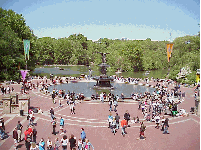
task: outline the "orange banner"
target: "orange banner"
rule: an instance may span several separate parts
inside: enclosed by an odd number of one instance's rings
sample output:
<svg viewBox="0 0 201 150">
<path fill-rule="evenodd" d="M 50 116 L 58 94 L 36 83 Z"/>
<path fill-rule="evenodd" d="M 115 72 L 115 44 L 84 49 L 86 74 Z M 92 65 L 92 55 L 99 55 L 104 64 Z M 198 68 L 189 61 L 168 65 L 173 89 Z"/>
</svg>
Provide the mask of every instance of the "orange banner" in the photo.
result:
<svg viewBox="0 0 201 150">
<path fill-rule="evenodd" d="M 167 54 L 168 61 L 169 63 L 170 59 L 173 47 L 174 44 L 167 44 Z"/>
</svg>

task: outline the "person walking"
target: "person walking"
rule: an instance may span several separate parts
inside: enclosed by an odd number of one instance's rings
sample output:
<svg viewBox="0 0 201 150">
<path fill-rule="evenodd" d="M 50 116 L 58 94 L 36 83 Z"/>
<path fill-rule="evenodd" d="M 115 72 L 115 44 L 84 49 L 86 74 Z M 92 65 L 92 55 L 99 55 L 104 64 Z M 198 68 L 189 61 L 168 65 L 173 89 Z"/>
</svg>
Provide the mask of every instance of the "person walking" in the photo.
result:
<svg viewBox="0 0 201 150">
<path fill-rule="evenodd" d="M 110 105 L 109 111 L 112 111 L 112 100 L 109 100 L 109 107 Z"/>
<path fill-rule="evenodd" d="M 53 130 L 52 134 L 56 135 L 55 129 L 56 127 L 56 118 L 54 118 L 52 122 Z"/>
<path fill-rule="evenodd" d="M 125 117 L 124 120 L 121 121 L 122 133 L 122 134 L 124 138 L 126 133 L 125 129 L 127 126 L 127 121 Z"/>
<path fill-rule="evenodd" d="M 161 122 L 162 122 L 161 124 L 162 128 L 161 131 L 164 131 L 164 129 L 165 117 L 163 115 Z"/>
<path fill-rule="evenodd" d="M 34 125 L 33 127 L 33 135 L 32 133 L 33 138 L 33 142 L 37 143 L 36 142 L 37 131 Z"/>
<path fill-rule="evenodd" d="M 86 132 L 85 134 L 84 128 L 81 128 L 81 135 L 82 143 L 85 142 L 86 136 Z"/>
<path fill-rule="evenodd" d="M 76 136 L 75 138 L 73 134 L 71 134 L 69 141 L 70 146 L 70 150 L 72 150 L 76 149 Z"/>
<path fill-rule="evenodd" d="M 14 146 L 15 149 L 17 150 L 18 148 L 17 149 L 18 143 L 18 137 L 17 128 L 16 126 L 13 132 Z"/>
<path fill-rule="evenodd" d="M 45 150 L 45 143 L 43 138 L 42 137 L 39 143 L 39 150 Z"/>
<path fill-rule="evenodd" d="M 31 110 L 29 114 L 29 124 L 32 125 L 33 125 L 34 119 L 34 112 Z"/>
<path fill-rule="evenodd" d="M 67 150 L 67 148 L 68 140 L 66 135 L 65 134 L 61 140 L 63 150 Z"/>
<path fill-rule="evenodd" d="M 83 145 L 82 147 L 83 142 L 82 144 L 82 139 L 79 139 L 78 142 L 77 147 L 78 145 L 78 150 L 82 150 L 82 149 Z"/>
<path fill-rule="evenodd" d="M 118 105 L 118 103 L 115 97 L 115 100 L 113 102 L 114 107 L 114 111 L 117 112 L 117 109 L 116 109 Z"/>
<path fill-rule="evenodd" d="M 47 144 L 47 148 L 48 150 L 52 150 L 53 148 L 53 144 L 50 138 L 48 136 Z"/>
<path fill-rule="evenodd" d="M 114 133 L 115 136 L 116 130 L 116 121 L 114 117 L 113 120 L 111 124 L 111 132 Z"/>
<path fill-rule="evenodd" d="M 17 128 L 18 139 L 18 143 L 21 142 L 21 135 L 23 126 L 22 125 L 20 122 L 21 121 L 18 121 Z"/>
<path fill-rule="evenodd" d="M 31 145 L 31 141 L 30 138 L 28 138 L 25 144 L 27 150 L 30 150 Z"/>
<path fill-rule="evenodd" d="M 128 111 L 127 109 L 124 115 L 125 120 L 127 121 L 127 124 L 129 127 L 128 122 L 130 119 L 130 115 Z"/>
<path fill-rule="evenodd" d="M 52 94 L 52 98 L 54 105 L 56 103 L 55 100 L 56 95 L 55 90 L 53 90 Z"/>
<path fill-rule="evenodd" d="M 60 144 L 58 136 L 55 140 L 54 146 L 54 150 L 59 150 Z"/>
<path fill-rule="evenodd" d="M 53 120 L 55 118 L 54 113 L 54 111 L 52 107 L 51 106 L 50 112 L 51 116 L 51 120 Z"/>
<path fill-rule="evenodd" d="M 24 136 L 25 144 L 26 145 L 27 138 L 30 138 L 30 134 L 28 130 L 29 129 L 28 126 L 24 132 Z"/>
<path fill-rule="evenodd" d="M 144 121 L 141 122 L 140 133 L 139 138 L 141 139 L 142 138 L 146 138 L 144 135 L 145 129 L 146 131 L 146 127 L 143 122 Z"/>
<path fill-rule="evenodd" d="M 115 117 L 116 125 L 116 129 L 119 129 L 119 123 L 120 117 L 117 112 Z"/>
<path fill-rule="evenodd" d="M 169 120 L 170 119 L 166 118 L 164 124 L 164 129 L 163 134 L 169 134 L 168 130 L 169 126 L 168 122 Z"/>
<path fill-rule="evenodd" d="M 155 120 L 156 126 L 155 128 L 159 129 L 160 119 L 160 118 L 159 114 L 155 116 Z"/>
<path fill-rule="evenodd" d="M 111 123 L 113 119 L 113 117 L 111 113 L 110 113 L 108 117 L 109 127 L 107 128 L 111 128 Z"/>
<path fill-rule="evenodd" d="M 74 108 L 75 105 L 73 101 L 72 102 L 71 100 L 70 105 L 71 114 L 75 114 L 75 106 Z"/>
<path fill-rule="evenodd" d="M 64 130 L 63 132 L 64 128 L 64 120 L 61 116 L 60 122 L 60 126 L 61 134 L 60 135 L 64 134 Z"/>
</svg>

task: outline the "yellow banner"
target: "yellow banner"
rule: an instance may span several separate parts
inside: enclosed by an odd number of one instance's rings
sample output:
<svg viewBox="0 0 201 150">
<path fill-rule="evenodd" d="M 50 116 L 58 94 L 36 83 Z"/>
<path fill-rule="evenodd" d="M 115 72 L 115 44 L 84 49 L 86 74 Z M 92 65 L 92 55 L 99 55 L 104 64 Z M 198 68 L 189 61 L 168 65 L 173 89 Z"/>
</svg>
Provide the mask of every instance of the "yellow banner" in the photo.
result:
<svg viewBox="0 0 201 150">
<path fill-rule="evenodd" d="M 199 83 L 200 79 L 200 75 L 198 74 L 196 74 L 196 82 Z"/>
<path fill-rule="evenodd" d="M 170 59 L 173 47 L 174 44 L 167 44 L 167 54 L 168 61 L 169 63 Z"/>
</svg>

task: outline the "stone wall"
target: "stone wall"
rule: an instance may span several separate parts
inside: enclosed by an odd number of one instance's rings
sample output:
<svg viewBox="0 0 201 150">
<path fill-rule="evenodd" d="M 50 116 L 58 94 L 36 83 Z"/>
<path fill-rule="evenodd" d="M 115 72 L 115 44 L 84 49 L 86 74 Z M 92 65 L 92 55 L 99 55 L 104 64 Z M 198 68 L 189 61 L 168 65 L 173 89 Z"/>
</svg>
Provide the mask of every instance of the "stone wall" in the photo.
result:
<svg viewBox="0 0 201 150">
<path fill-rule="evenodd" d="M 11 108 L 10 107 L 11 103 L 11 99 L 10 96 L 6 95 L 2 98 L 3 104 L 3 113 L 6 114 L 10 114 L 11 112 Z"/>
</svg>

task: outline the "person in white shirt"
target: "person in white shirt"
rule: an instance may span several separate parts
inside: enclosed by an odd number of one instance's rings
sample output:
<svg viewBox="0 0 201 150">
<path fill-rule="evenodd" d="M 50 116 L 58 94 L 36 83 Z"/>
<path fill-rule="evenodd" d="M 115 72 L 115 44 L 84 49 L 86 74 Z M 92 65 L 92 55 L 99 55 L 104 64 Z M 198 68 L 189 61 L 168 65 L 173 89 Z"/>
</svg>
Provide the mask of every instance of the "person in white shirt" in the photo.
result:
<svg viewBox="0 0 201 150">
<path fill-rule="evenodd" d="M 104 102 L 103 91 L 100 95 L 100 101 L 102 101 L 102 104 Z"/>
<path fill-rule="evenodd" d="M 53 145 L 52 146 L 52 142 L 50 138 L 48 136 L 47 144 L 47 148 L 50 149 L 51 149 Z"/>
<path fill-rule="evenodd" d="M 114 133 L 115 136 L 116 130 L 116 121 L 114 117 L 113 120 L 111 124 L 111 132 Z"/>
<path fill-rule="evenodd" d="M 156 115 L 155 118 L 156 127 L 155 128 L 159 129 L 160 120 L 160 116 L 158 115 Z"/>
<path fill-rule="evenodd" d="M 63 150 L 67 150 L 67 148 L 68 140 L 66 135 L 65 134 L 61 140 Z"/>
</svg>

